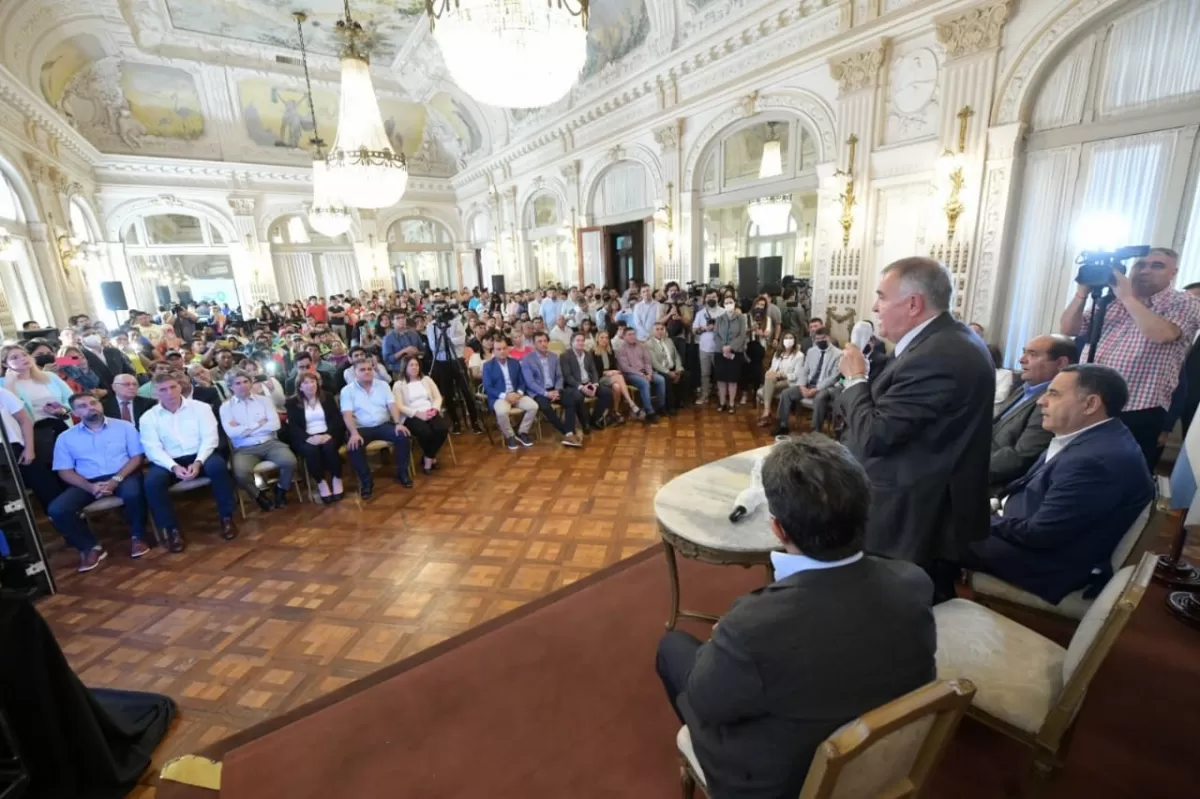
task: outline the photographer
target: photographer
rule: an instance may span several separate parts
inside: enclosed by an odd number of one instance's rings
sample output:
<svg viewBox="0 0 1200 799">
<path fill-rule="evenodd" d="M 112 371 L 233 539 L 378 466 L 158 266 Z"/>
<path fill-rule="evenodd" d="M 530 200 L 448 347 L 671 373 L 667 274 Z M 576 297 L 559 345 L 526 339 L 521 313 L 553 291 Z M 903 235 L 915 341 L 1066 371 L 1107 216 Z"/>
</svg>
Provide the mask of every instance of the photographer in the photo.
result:
<svg viewBox="0 0 1200 799">
<path fill-rule="evenodd" d="M 1120 417 L 1136 439 L 1152 471 L 1158 458 L 1158 443 L 1168 408 L 1191 343 L 1200 327 L 1200 299 L 1171 287 L 1178 269 L 1178 253 L 1168 248 L 1153 248 L 1147 255 L 1135 261 L 1128 277 L 1119 269 L 1112 268 L 1111 293 L 1093 362 L 1114 368 L 1128 383 L 1129 396 Z M 1093 287 L 1080 282 L 1075 296 L 1062 315 L 1061 331 L 1064 335 L 1089 337 L 1093 308 L 1085 314 L 1084 307 Z M 1088 347 L 1082 350 L 1081 361 L 1088 362 Z"/>
<path fill-rule="evenodd" d="M 431 317 L 426 332 L 429 347 L 433 355 L 431 375 L 447 405 L 453 433 L 462 434 L 462 419 L 461 406 L 465 406 L 473 432 L 483 433 L 471 390 L 466 379 L 466 366 L 461 356 L 466 343 L 466 332 L 456 309 L 446 303 L 441 294 L 435 294 Z"/>
</svg>

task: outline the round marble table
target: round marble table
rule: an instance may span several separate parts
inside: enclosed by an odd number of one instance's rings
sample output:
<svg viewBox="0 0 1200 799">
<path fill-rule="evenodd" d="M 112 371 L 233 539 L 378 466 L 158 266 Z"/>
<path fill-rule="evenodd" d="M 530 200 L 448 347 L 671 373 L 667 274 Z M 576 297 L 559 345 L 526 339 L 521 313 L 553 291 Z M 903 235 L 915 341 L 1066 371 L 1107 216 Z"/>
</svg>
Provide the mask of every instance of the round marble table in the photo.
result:
<svg viewBox="0 0 1200 799">
<path fill-rule="evenodd" d="M 770 450 L 769 446 L 736 454 L 691 470 L 671 480 L 658 491 L 655 498 L 655 512 L 667 560 L 671 595 L 671 611 L 666 627 L 673 630 L 679 617 L 715 622 L 717 617 L 697 612 L 680 610 L 680 592 L 676 554 L 717 565 L 765 565 L 769 580 L 772 576 L 770 553 L 782 549 L 770 528 L 765 503 L 735 524 L 728 520 L 738 494 L 750 485 L 753 462 Z"/>
</svg>

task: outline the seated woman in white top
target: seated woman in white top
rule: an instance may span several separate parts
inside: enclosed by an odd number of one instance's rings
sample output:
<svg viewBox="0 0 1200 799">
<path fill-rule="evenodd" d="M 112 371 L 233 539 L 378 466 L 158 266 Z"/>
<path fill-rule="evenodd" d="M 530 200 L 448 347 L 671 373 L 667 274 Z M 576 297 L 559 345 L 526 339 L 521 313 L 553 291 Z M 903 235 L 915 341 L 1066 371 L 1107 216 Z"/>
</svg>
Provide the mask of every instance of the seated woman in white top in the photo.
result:
<svg viewBox="0 0 1200 799">
<path fill-rule="evenodd" d="M 482 353 L 472 352 L 470 359 L 468 361 L 468 370 L 472 378 L 477 381 L 482 380 L 482 372 L 483 364 L 493 357 L 494 343 L 493 335 L 486 334 L 480 340 L 480 344 L 483 350 Z"/>
<path fill-rule="evenodd" d="M 794 333 L 790 332 L 784 334 L 781 340 L 781 348 L 776 352 L 764 377 L 764 382 L 761 390 L 763 402 L 759 426 L 766 427 L 771 424 L 770 417 L 776 404 L 774 400 L 776 392 L 784 390 L 791 384 L 795 384 L 803 365 L 803 355 L 796 341 Z"/>
<path fill-rule="evenodd" d="M 422 471 L 430 476 L 437 463 L 437 454 L 449 435 L 450 428 L 442 412 L 443 398 L 432 379 L 422 375 L 419 358 L 408 357 L 401 363 L 401 378 L 396 380 L 393 391 L 402 421 L 420 445 L 423 453 Z"/>
<path fill-rule="evenodd" d="M 321 379 L 317 374 L 306 372 L 297 377 L 296 394 L 286 400 L 285 408 L 292 448 L 305 459 L 310 476 L 316 481 L 323 504 L 344 500 L 344 489 L 341 478 L 343 463 L 339 450 L 347 441 L 345 424 L 337 402 L 328 394 L 321 390 Z"/>
</svg>

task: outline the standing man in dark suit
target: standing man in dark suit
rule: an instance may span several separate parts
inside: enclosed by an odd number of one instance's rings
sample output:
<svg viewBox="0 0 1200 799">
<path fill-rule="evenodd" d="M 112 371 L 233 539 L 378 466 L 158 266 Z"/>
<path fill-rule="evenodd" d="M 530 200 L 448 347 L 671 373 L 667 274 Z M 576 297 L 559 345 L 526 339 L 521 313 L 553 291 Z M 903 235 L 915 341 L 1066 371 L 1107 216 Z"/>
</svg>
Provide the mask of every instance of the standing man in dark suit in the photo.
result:
<svg viewBox="0 0 1200 799">
<path fill-rule="evenodd" d="M 846 420 L 843 441 L 866 468 L 874 489 L 865 545 L 868 552 L 919 564 L 933 576 L 936 602 L 953 597 L 957 562 L 969 541 L 984 534 L 989 513 L 988 476 L 995 377 L 993 363 L 981 339 L 949 313 L 953 290 L 949 270 L 931 258 L 916 257 L 899 260 L 884 268 L 873 309 L 880 320 L 880 335 L 896 342 L 893 360 L 878 377 L 868 381 L 865 357 L 855 346 L 845 350 L 839 368 L 848 381 L 838 403 Z"/>
<path fill-rule="evenodd" d="M 1112 575 L 1110 561 L 1115 548 L 1155 495 L 1139 443 L 1125 425 L 1116 420 L 1129 395 L 1125 380 L 1111 367 L 1086 364 L 1067 366 L 1053 380 L 1038 402 L 1044 413 L 1043 426 L 1055 436 L 1028 473 L 1007 488 L 1003 516 L 991 517 L 989 537 L 971 545 L 962 565 L 995 576 L 1054 604 L 1081 587 L 1097 592 Z"/>
<path fill-rule="evenodd" d="M 593 360 L 585 348 L 586 337 L 581 333 L 574 333 L 572 337 L 572 348 L 559 359 L 564 387 L 578 392 L 580 399 L 577 415 L 580 420 L 585 434 L 589 433 L 593 428 L 599 430 L 604 428 L 604 415 L 612 404 L 613 394 L 611 389 L 601 385 Z M 586 401 L 589 397 L 596 399 L 590 419 L 586 413 Z"/>
<path fill-rule="evenodd" d="M 936 630 L 930 606 L 933 587 L 928 576 L 912 564 L 864 555 L 862 548 L 868 509 L 862 498 L 871 491 L 864 469 L 843 446 L 817 433 L 776 444 L 763 465 L 762 476 L 773 531 L 786 552 L 771 553 L 776 581 L 737 600 L 706 643 L 678 630 L 667 633 L 658 645 L 657 670 L 677 715 L 688 727 L 709 795 L 726 799 L 775 799 L 798 796 L 818 745 L 839 726 L 935 679 Z"/>
<path fill-rule="evenodd" d="M 132 375 L 121 374 L 114 377 L 112 385 L 113 391 L 102 399 L 103 413 L 108 418 L 121 419 L 132 424 L 140 430 L 140 420 L 145 411 L 157 404 L 156 400 L 143 397 L 137 395 L 139 385 L 136 378 Z"/>
<path fill-rule="evenodd" d="M 1063 336 L 1047 336 L 1034 337 L 1025 347 L 1020 359 L 1022 381 L 999 407 L 993 422 L 989 484 L 993 495 L 1024 474 L 1045 450 L 1054 434 L 1043 428 L 1043 414 L 1039 400 L 1061 369 L 1078 362 L 1078 350 L 1073 340 Z"/>
</svg>

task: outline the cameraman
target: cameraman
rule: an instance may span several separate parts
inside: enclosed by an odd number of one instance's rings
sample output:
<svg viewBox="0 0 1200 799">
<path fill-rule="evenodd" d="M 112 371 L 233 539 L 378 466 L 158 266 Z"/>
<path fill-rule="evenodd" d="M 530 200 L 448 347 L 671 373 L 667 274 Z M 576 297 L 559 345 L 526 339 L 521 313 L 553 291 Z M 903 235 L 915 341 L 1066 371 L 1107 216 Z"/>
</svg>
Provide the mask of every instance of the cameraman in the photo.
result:
<svg viewBox="0 0 1200 799">
<path fill-rule="evenodd" d="M 426 332 L 429 347 L 433 355 L 431 375 L 446 403 L 454 434 L 462 434 L 462 417 L 460 403 L 465 406 L 473 432 L 483 433 L 471 390 L 466 379 L 466 365 L 461 356 L 466 343 L 466 333 L 461 319 L 456 310 L 448 306 L 440 294 L 436 294 Z M 453 345 L 454 361 L 448 351 L 447 344 Z"/>
<path fill-rule="evenodd" d="M 1128 277 L 1114 267 L 1111 285 L 1112 299 L 1107 309 L 1093 362 L 1114 368 L 1127 381 L 1129 396 L 1120 417 L 1136 439 L 1152 471 L 1158 459 L 1158 442 L 1183 364 L 1200 324 L 1200 299 L 1171 288 L 1178 269 L 1178 253 L 1168 248 L 1152 248 L 1148 255 L 1134 262 Z M 1083 313 L 1091 289 L 1088 285 L 1079 284 L 1075 296 L 1061 317 L 1061 333 L 1088 339 L 1093 310 Z M 1089 360 L 1086 346 L 1082 351 L 1081 362 Z"/>
</svg>

